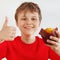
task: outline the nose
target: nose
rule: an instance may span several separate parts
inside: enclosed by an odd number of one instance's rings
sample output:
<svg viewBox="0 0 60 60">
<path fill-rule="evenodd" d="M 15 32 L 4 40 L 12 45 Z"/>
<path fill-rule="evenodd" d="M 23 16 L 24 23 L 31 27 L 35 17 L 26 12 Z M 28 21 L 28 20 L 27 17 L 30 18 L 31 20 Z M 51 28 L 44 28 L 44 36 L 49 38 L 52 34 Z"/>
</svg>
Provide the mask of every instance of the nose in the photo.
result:
<svg viewBox="0 0 60 60">
<path fill-rule="evenodd" d="M 32 22 L 29 18 L 26 22 L 27 25 L 31 25 L 32 23 Z"/>
</svg>

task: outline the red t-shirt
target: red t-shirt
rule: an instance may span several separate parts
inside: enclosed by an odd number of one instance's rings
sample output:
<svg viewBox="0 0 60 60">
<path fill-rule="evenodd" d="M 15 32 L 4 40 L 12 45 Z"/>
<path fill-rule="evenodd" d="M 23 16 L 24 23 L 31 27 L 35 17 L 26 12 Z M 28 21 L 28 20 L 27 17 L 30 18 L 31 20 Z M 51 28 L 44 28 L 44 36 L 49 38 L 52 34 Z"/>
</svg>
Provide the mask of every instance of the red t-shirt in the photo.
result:
<svg viewBox="0 0 60 60">
<path fill-rule="evenodd" d="M 60 60 L 60 56 L 59 56 L 52 50 L 47 46 L 46 46 L 41 38 L 37 37 L 36 36 L 36 41 L 34 43 L 30 44 L 26 44 L 23 42 L 22 41 L 20 36 L 17 37 L 13 40 L 15 41 L 6 41 L 0 44 L 0 60 L 4 57 L 8 58 L 6 59 L 9 60 L 48 60 L 49 57 L 51 60 Z"/>
</svg>

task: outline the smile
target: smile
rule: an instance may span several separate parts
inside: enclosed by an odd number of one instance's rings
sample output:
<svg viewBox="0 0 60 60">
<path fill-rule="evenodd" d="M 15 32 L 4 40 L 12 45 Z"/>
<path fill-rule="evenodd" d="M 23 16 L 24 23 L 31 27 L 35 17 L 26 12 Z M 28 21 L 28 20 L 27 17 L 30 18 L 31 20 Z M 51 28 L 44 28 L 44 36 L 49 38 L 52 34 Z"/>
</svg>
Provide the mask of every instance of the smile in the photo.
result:
<svg viewBox="0 0 60 60">
<path fill-rule="evenodd" d="M 27 29 L 32 29 L 34 27 L 26 26 L 28 27 L 23 27 Z"/>
</svg>

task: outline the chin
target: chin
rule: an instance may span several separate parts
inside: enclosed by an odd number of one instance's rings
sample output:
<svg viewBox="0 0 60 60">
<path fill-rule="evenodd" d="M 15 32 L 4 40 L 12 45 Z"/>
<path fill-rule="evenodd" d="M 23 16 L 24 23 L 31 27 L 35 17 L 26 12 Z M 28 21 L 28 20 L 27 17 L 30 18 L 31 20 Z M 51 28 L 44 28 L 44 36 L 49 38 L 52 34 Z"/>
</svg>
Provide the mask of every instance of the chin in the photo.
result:
<svg viewBox="0 0 60 60">
<path fill-rule="evenodd" d="M 25 35 L 31 36 L 35 33 L 30 32 L 32 33 L 25 33 Z"/>
</svg>

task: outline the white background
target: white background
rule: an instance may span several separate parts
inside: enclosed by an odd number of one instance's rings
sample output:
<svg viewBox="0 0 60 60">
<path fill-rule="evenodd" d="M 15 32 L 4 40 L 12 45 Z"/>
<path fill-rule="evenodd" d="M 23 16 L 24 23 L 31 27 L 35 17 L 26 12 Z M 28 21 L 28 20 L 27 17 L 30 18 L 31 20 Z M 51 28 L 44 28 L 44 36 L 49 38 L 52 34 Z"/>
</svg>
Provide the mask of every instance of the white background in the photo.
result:
<svg viewBox="0 0 60 60">
<path fill-rule="evenodd" d="M 26 2 L 27 1 L 31 1 L 37 3 L 41 9 L 42 13 L 42 21 L 40 27 L 40 28 L 43 27 L 41 28 L 52 27 L 53 28 L 58 27 L 60 32 L 60 26 L 59 28 L 60 24 L 60 0 L 32 0 L 34 1 L 30 0 L 0 0 L 0 31 L 2 27 L 5 20 L 5 16 L 8 16 L 9 20 L 8 25 L 15 26 L 16 26 L 15 22 L 14 15 L 16 9 L 21 3 L 25 1 Z M 20 30 L 16 29 L 18 30 L 16 34 L 16 35 L 20 35 L 20 33 L 18 31 Z"/>
<path fill-rule="evenodd" d="M 39 29 L 40 31 L 40 28 L 52 27 L 53 28 L 58 27 L 60 32 L 60 0 L 32 0 L 34 1 L 30 0 L 0 0 L 0 31 L 2 28 L 3 24 L 5 20 L 5 16 L 7 16 L 9 19 L 8 25 L 13 26 L 15 26 L 17 28 L 17 32 L 16 35 L 20 35 L 20 31 L 19 30 L 16 26 L 15 22 L 14 15 L 16 9 L 21 3 L 25 1 L 25 2 L 28 1 L 34 2 L 38 4 L 41 9 L 42 13 L 42 21 Z"/>
</svg>

